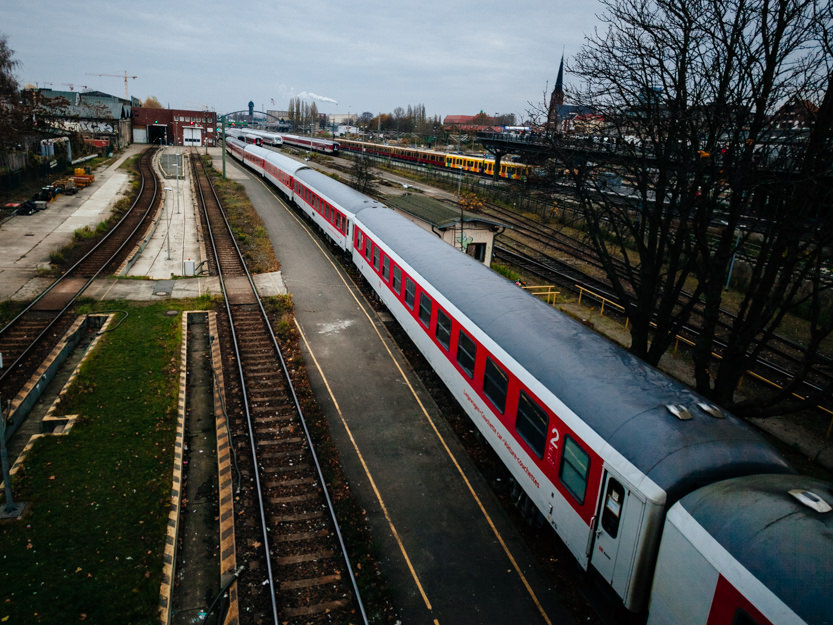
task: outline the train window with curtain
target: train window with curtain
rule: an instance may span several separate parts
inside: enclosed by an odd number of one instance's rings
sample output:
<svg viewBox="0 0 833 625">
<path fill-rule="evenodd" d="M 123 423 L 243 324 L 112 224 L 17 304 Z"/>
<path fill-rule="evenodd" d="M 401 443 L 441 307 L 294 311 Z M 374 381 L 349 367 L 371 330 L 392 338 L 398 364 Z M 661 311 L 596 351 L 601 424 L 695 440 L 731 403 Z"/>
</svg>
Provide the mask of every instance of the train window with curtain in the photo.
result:
<svg viewBox="0 0 833 625">
<path fill-rule="evenodd" d="M 406 277 L 405 288 L 405 302 L 407 306 L 411 309 L 413 309 L 415 301 L 415 285 L 411 279 Z"/>
<path fill-rule="evenodd" d="M 371 259 L 372 255 L 373 244 L 371 240 L 368 239 L 367 242 L 365 253 L 366 258 L 369 260 Z"/>
<path fill-rule="evenodd" d="M 392 287 L 397 296 L 401 295 L 400 294 L 401 282 L 401 270 L 398 265 L 394 265 L 393 270 Z"/>
<path fill-rule="evenodd" d="M 430 297 L 424 292 L 420 293 L 419 312 L 419 319 L 426 328 L 430 327 L 431 316 L 433 303 Z"/>
<path fill-rule="evenodd" d="M 537 455 L 540 459 L 543 456 L 548 428 L 548 417 L 546 413 L 525 391 L 521 390 L 520 393 L 515 426 L 517 431 Z"/>
<path fill-rule="evenodd" d="M 387 281 L 389 280 L 390 270 L 390 260 L 386 255 L 382 261 L 382 275 L 384 280 Z"/>
<path fill-rule="evenodd" d="M 583 505 L 589 476 L 590 460 L 589 455 L 577 442 L 568 435 L 565 436 L 559 477 L 561 482 L 579 503 Z"/>
<path fill-rule="evenodd" d="M 458 333 L 457 364 L 466 372 L 469 378 L 473 377 L 473 373 L 476 359 L 477 347 L 476 343 L 461 329 Z"/>
<path fill-rule="evenodd" d="M 439 343 L 448 351 L 450 344 L 452 325 L 451 319 L 442 309 L 438 308 L 436 329 L 435 331 L 435 335 Z"/>
<path fill-rule="evenodd" d="M 498 411 L 502 414 L 505 410 L 508 382 L 508 376 L 491 358 L 487 358 L 484 374 L 483 387 L 484 393 Z"/>
<path fill-rule="evenodd" d="M 375 246 L 373 252 L 373 266 L 376 271 L 378 271 L 380 266 L 379 262 L 380 260 L 380 250 L 379 248 Z"/>
<path fill-rule="evenodd" d="M 355 229 L 355 234 L 356 248 L 360 254 L 363 253 L 363 238 L 362 233 L 359 229 Z"/>
</svg>

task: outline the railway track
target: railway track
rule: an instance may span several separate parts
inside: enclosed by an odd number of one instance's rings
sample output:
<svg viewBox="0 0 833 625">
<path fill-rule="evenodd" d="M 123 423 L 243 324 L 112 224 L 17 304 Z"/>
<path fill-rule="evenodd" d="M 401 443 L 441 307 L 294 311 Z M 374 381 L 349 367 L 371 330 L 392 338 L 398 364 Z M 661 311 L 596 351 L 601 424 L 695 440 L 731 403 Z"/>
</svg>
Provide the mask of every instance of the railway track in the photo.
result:
<svg viewBox="0 0 833 625">
<path fill-rule="evenodd" d="M 3 356 L 4 368 L 0 370 L 0 396 L 7 399 L 15 396 L 72 322 L 72 309 L 75 302 L 98 276 L 104 275 L 122 262 L 143 230 L 147 219 L 159 205 L 158 180 L 151 167 L 155 149 L 151 148 L 142 153 L 138 163 L 140 187 L 136 200 L 109 232 L 90 250 L 0 330 L 0 352 Z"/>
<path fill-rule="evenodd" d="M 292 380 L 266 310 L 261 302 L 201 161 L 191 158 L 197 194 L 225 300 L 220 341 L 223 348 L 231 433 L 243 479 L 242 491 L 235 503 L 235 539 L 238 565 L 242 565 L 237 590 L 241 622 L 285 624 L 368 623 L 332 504 Z"/>
</svg>

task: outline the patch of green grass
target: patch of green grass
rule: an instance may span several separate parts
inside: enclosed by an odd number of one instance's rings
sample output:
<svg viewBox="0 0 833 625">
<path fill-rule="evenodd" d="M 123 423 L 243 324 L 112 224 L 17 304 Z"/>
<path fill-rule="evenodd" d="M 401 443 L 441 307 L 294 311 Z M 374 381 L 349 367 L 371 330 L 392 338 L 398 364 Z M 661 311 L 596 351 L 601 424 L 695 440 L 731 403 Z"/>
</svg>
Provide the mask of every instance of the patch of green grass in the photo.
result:
<svg viewBox="0 0 833 625">
<path fill-rule="evenodd" d="M 145 306 L 116 302 L 95 303 L 88 308 L 102 310 L 122 309 L 129 313 L 119 326 L 106 334 L 86 362 L 61 407 L 61 413 L 80 415 L 69 435 L 40 438 L 28 458 L 24 471 L 13 480 L 15 501 L 29 502 L 24 519 L 0 524 L 0 582 L 5 600 L 0 604 L 0 623 L 57 623 L 82 621 L 86 623 L 156 623 L 172 472 L 176 423 L 181 315 L 165 316 L 169 309 L 183 310 L 203 307 L 193 301 L 182 302 L 168 301 Z"/>
<path fill-rule="evenodd" d="M 248 267 L 252 273 L 261 273 L 279 270 L 280 266 L 275 255 L 267 232 L 259 215 L 252 205 L 249 199 L 244 186 L 236 181 L 229 179 L 222 179 L 218 173 L 211 164 L 211 157 L 204 157 L 205 162 L 212 177 L 212 182 L 219 197 L 235 237 L 242 251 Z"/>
<path fill-rule="evenodd" d="M 497 263 L 493 262 L 491 266 L 492 270 L 501 275 L 502 275 L 511 281 L 514 282 L 519 279 L 519 274 L 507 266 Z"/>
<path fill-rule="evenodd" d="M 291 336 L 294 325 L 294 311 L 292 299 L 290 295 L 276 296 L 263 298 L 264 307 L 267 312 L 275 320 L 273 330 L 277 338 L 284 341 L 291 340 Z"/>
</svg>

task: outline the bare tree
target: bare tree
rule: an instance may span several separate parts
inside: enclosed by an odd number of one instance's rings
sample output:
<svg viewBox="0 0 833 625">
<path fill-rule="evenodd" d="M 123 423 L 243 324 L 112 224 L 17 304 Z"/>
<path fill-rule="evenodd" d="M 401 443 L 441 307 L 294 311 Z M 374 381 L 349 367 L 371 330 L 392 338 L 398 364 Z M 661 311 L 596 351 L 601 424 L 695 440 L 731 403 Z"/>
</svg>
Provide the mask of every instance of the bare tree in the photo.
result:
<svg viewBox="0 0 833 625">
<path fill-rule="evenodd" d="M 593 138 L 584 141 L 557 134 L 558 153 L 572 175 L 590 237 L 631 320 L 631 351 L 655 365 L 696 310 L 703 326 L 693 353 L 698 390 L 730 406 L 739 380 L 787 314 L 809 308 L 810 338 L 806 346 L 807 363 L 816 360 L 819 343 L 831 331 L 821 303 L 827 287 L 822 279 L 825 246 L 831 245 L 830 124 L 828 117 L 831 68 L 829 7 L 820 0 L 603 0 L 606 30 L 590 35 L 569 70 L 583 81 L 572 99 L 595 113 L 583 122 Z M 751 277 L 732 316 L 723 311 L 725 287 L 734 259 L 744 253 Z M 800 120 L 784 113 L 787 103 L 800 103 L 808 113 Z M 782 409 L 785 395 L 775 394 L 767 403 Z M 711 356 L 720 342 L 723 357 L 716 365 Z"/>
<path fill-rule="evenodd" d="M 359 191 L 363 193 L 368 193 L 372 191 L 375 176 L 374 176 L 370 161 L 363 153 L 355 156 L 351 167 L 351 186 Z"/>
<path fill-rule="evenodd" d="M 6 36 L 0 34 L 0 149 L 5 149 L 18 144 L 24 125 L 24 110 L 20 103 L 19 88 L 14 72 L 18 65 L 18 61 L 14 59 L 14 51 L 8 47 Z"/>
</svg>

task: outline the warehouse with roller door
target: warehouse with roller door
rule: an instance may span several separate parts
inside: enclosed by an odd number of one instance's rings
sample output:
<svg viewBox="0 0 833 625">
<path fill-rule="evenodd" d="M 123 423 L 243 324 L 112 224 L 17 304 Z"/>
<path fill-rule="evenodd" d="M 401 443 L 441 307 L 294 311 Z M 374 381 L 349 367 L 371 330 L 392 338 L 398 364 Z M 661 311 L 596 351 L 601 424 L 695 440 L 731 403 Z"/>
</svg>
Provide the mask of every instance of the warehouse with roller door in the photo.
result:
<svg viewBox="0 0 833 625">
<path fill-rule="evenodd" d="M 133 107 L 133 143 L 140 143 L 166 145 L 179 145 L 191 147 L 213 146 L 217 144 L 216 133 L 217 117 L 215 112 L 202 110 L 169 109 Z"/>
</svg>

